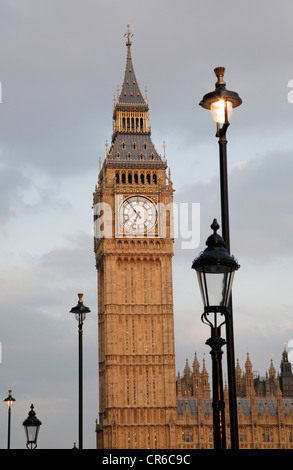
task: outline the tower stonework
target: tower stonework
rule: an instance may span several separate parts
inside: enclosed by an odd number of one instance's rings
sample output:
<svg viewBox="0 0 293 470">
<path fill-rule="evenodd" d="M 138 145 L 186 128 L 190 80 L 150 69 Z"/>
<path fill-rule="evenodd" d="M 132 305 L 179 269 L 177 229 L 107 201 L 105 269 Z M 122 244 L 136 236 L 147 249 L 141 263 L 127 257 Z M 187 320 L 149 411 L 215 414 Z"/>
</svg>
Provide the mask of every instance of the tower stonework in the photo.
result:
<svg viewBox="0 0 293 470">
<path fill-rule="evenodd" d="M 124 449 L 171 448 L 175 446 L 176 392 L 172 273 L 173 240 L 172 219 L 173 188 L 170 176 L 166 175 L 167 163 L 156 150 L 151 138 L 148 103 L 142 95 L 136 79 L 131 53 L 131 34 L 128 27 L 126 38 L 127 53 L 124 79 L 121 91 L 114 106 L 112 139 L 98 178 L 98 184 L 94 192 L 95 250 L 96 265 L 98 273 L 98 330 L 99 384 L 99 423 L 97 427 L 97 448 L 112 449 Z"/>
</svg>

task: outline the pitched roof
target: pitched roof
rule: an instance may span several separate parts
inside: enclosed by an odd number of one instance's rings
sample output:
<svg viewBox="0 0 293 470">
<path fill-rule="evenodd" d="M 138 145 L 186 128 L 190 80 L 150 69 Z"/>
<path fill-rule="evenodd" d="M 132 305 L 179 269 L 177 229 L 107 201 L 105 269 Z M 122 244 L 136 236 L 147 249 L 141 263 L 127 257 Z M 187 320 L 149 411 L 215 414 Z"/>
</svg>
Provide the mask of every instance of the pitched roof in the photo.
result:
<svg viewBox="0 0 293 470">
<path fill-rule="evenodd" d="M 115 126 L 109 151 L 107 154 L 107 164 L 118 166 L 122 165 L 125 166 L 161 166 L 166 167 L 166 162 L 157 151 L 151 139 L 151 131 L 148 122 L 148 105 L 142 95 L 135 75 L 131 53 L 131 40 L 132 34 L 129 29 L 128 23 L 128 29 L 125 35 L 127 39 L 126 45 L 127 49 L 126 68 L 121 92 L 114 107 L 113 118 L 115 122 Z M 120 117 L 116 120 L 118 114 Z"/>
<path fill-rule="evenodd" d="M 149 135 L 147 134 L 126 134 L 118 134 L 115 139 L 112 143 L 109 153 L 109 157 L 112 159 L 116 159 L 119 161 L 127 161 L 125 160 L 139 161 L 143 164 L 148 161 L 150 161 L 154 163 L 161 162 L 161 156 L 157 152 L 153 143 Z"/>
<path fill-rule="evenodd" d="M 273 416 L 277 416 L 278 411 L 277 400 L 276 398 L 258 397 L 255 399 L 258 415 L 263 415 L 266 409 Z M 177 398 L 177 415 L 182 416 L 186 410 L 195 415 L 197 415 L 198 411 L 198 402 L 197 398 L 189 397 L 182 398 Z M 251 413 L 251 402 L 250 398 L 237 397 L 238 412 L 240 409 L 245 415 L 249 416 Z M 291 398 L 284 398 L 282 399 L 284 410 L 284 415 L 289 416 L 292 411 L 293 407 Z M 204 414 L 210 414 L 212 410 L 212 399 L 203 399 Z"/>
<path fill-rule="evenodd" d="M 118 99 L 118 104 L 123 105 L 135 104 L 142 105 L 146 106 L 147 104 L 144 99 L 141 93 L 136 77 L 132 60 L 131 49 L 131 44 L 130 37 L 132 37 L 132 34 L 129 29 L 129 24 L 128 29 L 125 35 L 127 36 L 127 40 L 126 44 L 127 48 L 127 52 L 126 65 L 124 79 L 121 92 Z"/>
</svg>

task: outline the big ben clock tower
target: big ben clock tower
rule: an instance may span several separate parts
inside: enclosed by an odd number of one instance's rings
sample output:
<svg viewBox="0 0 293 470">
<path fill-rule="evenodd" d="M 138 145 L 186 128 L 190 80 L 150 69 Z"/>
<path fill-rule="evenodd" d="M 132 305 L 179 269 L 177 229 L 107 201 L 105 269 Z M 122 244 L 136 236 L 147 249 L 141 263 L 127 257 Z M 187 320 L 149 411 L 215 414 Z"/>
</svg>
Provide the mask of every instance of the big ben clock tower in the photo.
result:
<svg viewBox="0 0 293 470">
<path fill-rule="evenodd" d="M 100 226 L 95 238 L 95 253 L 98 275 L 99 421 L 97 428 L 97 447 L 107 449 L 156 449 L 172 448 L 175 444 L 176 393 L 172 277 L 173 236 L 172 229 L 172 212 L 173 190 L 165 159 L 158 154 L 151 139 L 148 104 L 142 95 L 136 79 L 131 53 L 131 33 L 128 26 L 126 36 L 127 53 L 125 75 L 121 91 L 114 106 L 112 140 L 99 175 L 98 184 L 94 193 L 95 223 Z"/>
</svg>

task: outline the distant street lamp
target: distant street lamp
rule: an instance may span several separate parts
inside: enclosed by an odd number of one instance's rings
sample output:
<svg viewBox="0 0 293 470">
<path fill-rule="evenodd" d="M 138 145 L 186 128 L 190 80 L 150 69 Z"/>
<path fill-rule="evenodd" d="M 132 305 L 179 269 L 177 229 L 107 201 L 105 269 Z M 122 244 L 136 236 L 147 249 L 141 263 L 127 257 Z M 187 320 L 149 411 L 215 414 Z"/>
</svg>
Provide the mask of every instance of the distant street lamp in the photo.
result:
<svg viewBox="0 0 293 470">
<path fill-rule="evenodd" d="M 80 292 L 78 295 L 79 299 L 78 304 L 70 310 L 70 313 L 74 313 L 75 317 L 78 322 L 78 327 L 79 349 L 79 449 L 83 449 L 83 374 L 82 343 L 83 323 L 86 318 L 86 314 L 90 312 L 90 309 L 84 305 L 82 300 L 84 295 Z"/>
<path fill-rule="evenodd" d="M 218 141 L 219 145 L 220 177 L 221 203 L 221 215 L 222 235 L 225 242 L 226 250 L 230 253 L 229 213 L 228 196 L 227 152 L 227 143 L 226 134 L 232 113 L 232 109 L 241 105 L 242 101 L 237 93 L 226 89 L 226 84 L 223 78 L 225 71 L 225 67 L 218 67 L 213 70 L 217 77 L 217 81 L 215 85 L 215 90 L 205 95 L 199 104 L 204 108 L 210 110 L 213 118 L 217 124 L 217 130 L 216 137 L 220 137 Z M 229 309 L 230 315 L 226 322 L 227 354 L 227 365 L 228 379 L 229 399 L 230 421 L 231 445 L 232 449 L 239 449 L 236 389 L 235 367 L 234 346 L 233 319 L 232 297 L 230 297 L 230 302 Z"/>
<path fill-rule="evenodd" d="M 213 409 L 214 449 L 226 449 L 225 413 L 224 409 L 222 367 L 222 346 L 227 343 L 221 336 L 221 326 L 228 321 L 230 316 L 229 307 L 229 303 L 235 270 L 240 267 L 234 257 L 227 252 L 223 238 L 217 232 L 219 226 L 215 218 L 211 227 L 214 232 L 206 241 L 207 248 L 193 261 L 192 268 L 196 270 L 204 306 L 204 312 L 201 317 L 203 322 L 211 327 L 211 336 L 206 343 L 211 347 L 212 365 L 213 397 Z"/>
<path fill-rule="evenodd" d="M 40 427 L 42 424 L 40 420 L 36 417 L 36 412 L 35 414 L 33 403 L 27 417 L 27 418 L 23 423 L 25 430 L 27 440 L 26 447 L 29 449 L 36 449 L 37 447 L 37 441 Z"/>
<path fill-rule="evenodd" d="M 8 434 L 7 445 L 7 449 L 10 449 L 10 442 L 11 424 L 11 409 L 13 404 L 16 400 L 12 397 L 11 392 L 12 394 L 12 390 L 9 390 L 9 394 L 7 398 L 3 401 L 6 402 L 8 407 Z"/>
</svg>

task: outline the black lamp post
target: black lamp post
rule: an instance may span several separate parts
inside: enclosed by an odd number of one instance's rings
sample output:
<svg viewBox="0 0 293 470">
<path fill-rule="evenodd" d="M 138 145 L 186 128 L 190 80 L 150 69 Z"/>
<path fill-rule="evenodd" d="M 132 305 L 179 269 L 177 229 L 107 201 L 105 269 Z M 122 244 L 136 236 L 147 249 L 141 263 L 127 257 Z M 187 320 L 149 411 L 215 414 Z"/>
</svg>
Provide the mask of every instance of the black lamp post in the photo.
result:
<svg viewBox="0 0 293 470">
<path fill-rule="evenodd" d="M 42 424 L 40 420 L 36 417 L 36 412 L 35 414 L 33 403 L 27 417 L 27 418 L 23 423 L 25 430 L 27 440 L 26 447 L 29 449 L 36 449 L 37 445 L 37 441 L 40 427 Z"/>
<path fill-rule="evenodd" d="M 227 163 L 227 143 L 226 134 L 232 113 L 232 109 L 241 105 L 242 101 L 237 93 L 226 89 L 226 84 L 223 78 L 225 71 L 225 67 L 218 67 L 214 69 L 217 78 L 214 91 L 205 95 L 199 104 L 204 108 L 211 110 L 212 118 L 217 122 L 217 130 L 216 137 L 219 137 L 220 186 L 221 196 L 221 203 L 222 235 L 225 242 L 226 250 L 230 253 L 229 207 L 228 202 L 228 186 Z M 231 296 L 229 308 L 230 315 L 226 322 L 227 354 L 227 365 L 229 392 L 230 425 L 231 441 L 231 449 L 238 449 L 239 445 L 236 393 L 235 365 L 234 348 L 233 317 L 232 298 Z"/>
<path fill-rule="evenodd" d="M 84 305 L 82 300 L 83 298 L 83 293 L 78 294 L 79 300 L 77 305 L 70 310 L 70 313 L 74 313 L 75 317 L 78 322 L 78 328 L 79 350 L 79 450 L 83 449 L 83 368 L 82 349 L 83 351 L 82 343 L 83 323 L 86 318 L 86 314 L 90 312 L 90 309 Z"/>
<path fill-rule="evenodd" d="M 224 410 L 225 405 L 223 397 L 222 360 L 222 347 L 227 343 L 221 336 L 221 326 L 229 320 L 230 316 L 229 307 L 229 303 L 234 275 L 235 270 L 240 267 L 234 257 L 227 252 L 223 238 L 217 232 L 219 226 L 215 218 L 211 227 L 214 232 L 206 241 L 207 248 L 193 261 L 192 268 L 196 269 L 204 306 L 204 312 L 201 317 L 203 322 L 209 325 L 211 329 L 211 336 L 206 343 L 211 347 L 212 365 L 213 397 L 213 409 L 214 449 L 226 449 L 225 413 Z"/>
<path fill-rule="evenodd" d="M 11 392 L 12 394 L 12 390 L 9 390 L 9 394 L 7 398 L 3 401 L 6 402 L 8 407 L 8 434 L 7 445 L 7 449 L 10 449 L 10 442 L 11 424 L 11 409 L 13 404 L 16 400 L 12 397 Z"/>
</svg>

